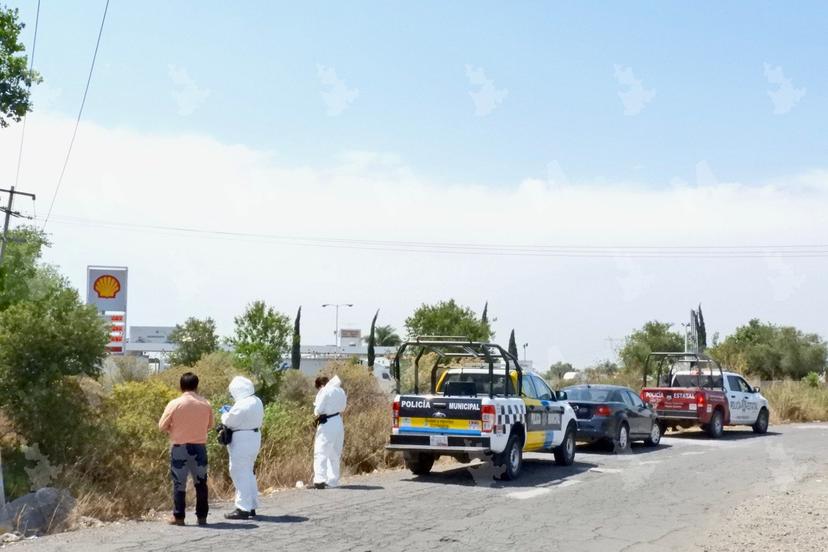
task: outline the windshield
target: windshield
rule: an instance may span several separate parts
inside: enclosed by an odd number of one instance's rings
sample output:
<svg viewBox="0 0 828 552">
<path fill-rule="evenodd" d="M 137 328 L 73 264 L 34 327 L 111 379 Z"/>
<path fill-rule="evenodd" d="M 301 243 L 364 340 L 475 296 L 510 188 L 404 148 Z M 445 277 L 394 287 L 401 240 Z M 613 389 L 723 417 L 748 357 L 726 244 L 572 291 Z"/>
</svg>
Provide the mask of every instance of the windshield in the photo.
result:
<svg viewBox="0 0 828 552">
<path fill-rule="evenodd" d="M 489 390 L 490 378 L 488 373 L 466 373 L 455 372 L 446 374 L 436 392 L 442 393 L 448 383 L 462 382 L 473 383 L 477 394 L 489 394 Z M 505 388 L 504 384 L 506 379 L 504 374 L 494 374 L 494 394 L 499 395 L 505 394 Z M 509 381 L 508 391 L 510 395 L 514 395 L 514 389 L 511 381 Z"/>
<path fill-rule="evenodd" d="M 567 400 L 572 401 L 605 402 L 622 402 L 619 390 L 610 388 L 592 387 L 571 387 L 563 390 L 567 393 Z"/>
</svg>

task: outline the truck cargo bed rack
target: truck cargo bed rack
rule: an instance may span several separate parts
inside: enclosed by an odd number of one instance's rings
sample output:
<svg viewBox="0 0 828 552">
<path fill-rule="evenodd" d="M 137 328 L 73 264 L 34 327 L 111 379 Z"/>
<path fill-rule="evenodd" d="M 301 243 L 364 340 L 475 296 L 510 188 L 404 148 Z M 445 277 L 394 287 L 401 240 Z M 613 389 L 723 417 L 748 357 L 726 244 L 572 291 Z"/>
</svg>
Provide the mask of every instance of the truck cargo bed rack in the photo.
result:
<svg viewBox="0 0 828 552">
<path fill-rule="evenodd" d="M 442 361 L 446 360 L 466 358 L 482 360 L 488 364 L 489 378 L 489 398 L 495 397 L 494 388 L 495 377 L 494 370 L 494 363 L 501 361 L 505 364 L 505 375 L 504 396 L 510 396 L 509 389 L 510 365 L 516 371 L 518 383 L 515 396 L 520 396 L 522 389 L 522 369 L 517 358 L 499 345 L 494 343 L 474 341 L 467 337 L 461 336 L 419 336 L 401 344 L 395 356 L 392 366 L 392 373 L 396 382 L 396 393 L 400 394 L 400 361 L 407 350 L 417 350 L 414 362 L 414 394 L 419 394 L 419 365 L 424 353 L 433 353 L 437 357 L 431 369 L 431 382 L 430 392 L 436 395 L 437 371 Z"/>
</svg>

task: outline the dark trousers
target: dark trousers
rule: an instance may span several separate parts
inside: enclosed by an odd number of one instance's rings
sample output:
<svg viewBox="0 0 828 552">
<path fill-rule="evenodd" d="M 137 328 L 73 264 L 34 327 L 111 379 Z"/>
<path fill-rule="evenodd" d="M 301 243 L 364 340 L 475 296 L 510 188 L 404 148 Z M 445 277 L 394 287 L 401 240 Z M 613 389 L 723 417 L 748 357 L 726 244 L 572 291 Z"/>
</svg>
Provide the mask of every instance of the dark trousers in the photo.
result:
<svg viewBox="0 0 828 552">
<path fill-rule="evenodd" d="M 193 478 L 196 495 L 196 517 L 201 518 L 206 518 L 208 513 L 208 490 L 207 483 L 208 461 L 206 445 L 201 444 L 172 445 L 170 456 L 171 460 L 171 478 L 173 485 L 173 516 L 177 519 L 184 519 L 186 507 L 186 488 L 188 477 Z"/>
</svg>

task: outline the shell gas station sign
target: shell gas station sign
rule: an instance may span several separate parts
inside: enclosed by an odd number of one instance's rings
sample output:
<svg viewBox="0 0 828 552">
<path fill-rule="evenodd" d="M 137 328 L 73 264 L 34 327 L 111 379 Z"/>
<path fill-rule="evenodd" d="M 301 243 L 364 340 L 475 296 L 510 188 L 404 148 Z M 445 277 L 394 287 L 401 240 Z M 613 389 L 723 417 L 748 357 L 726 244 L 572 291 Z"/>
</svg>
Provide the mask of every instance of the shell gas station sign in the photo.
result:
<svg viewBox="0 0 828 552">
<path fill-rule="evenodd" d="M 110 329 L 110 341 L 107 347 L 107 351 L 112 354 L 124 354 L 126 334 L 127 294 L 127 267 L 117 267 L 89 266 L 87 270 L 87 304 L 95 305 L 98 312 L 107 322 Z"/>
</svg>

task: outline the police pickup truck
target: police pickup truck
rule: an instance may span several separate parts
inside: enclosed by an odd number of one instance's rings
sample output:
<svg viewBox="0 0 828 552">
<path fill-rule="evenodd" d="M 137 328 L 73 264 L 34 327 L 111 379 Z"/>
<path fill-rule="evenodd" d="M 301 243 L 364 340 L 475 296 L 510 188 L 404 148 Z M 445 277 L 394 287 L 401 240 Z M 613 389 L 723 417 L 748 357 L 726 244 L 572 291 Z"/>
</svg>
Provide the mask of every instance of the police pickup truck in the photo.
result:
<svg viewBox="0 0 828 552">
<path fill-rule="evenodd" d="M 722 436 L 724 425 L 750 425 L 754 432 L 761 434 L 768 432 L 769 410 L 767 399 L 761 395 L 759 388 L 750 386 L 741 375 L 723 370 L 716 361 L 702 354 L 690 353 L 650 353 L 645 366 L 645 374 L 651 370 L 652 362 L 657 364 L 657 386 L 649 387 L 645 384 L 640 396 L 642 400 L 651 404 L 662 425 L 662 432 L 667 426 L 678 427 L 701 426 L 713 439 Z"/>
<path fill-rule="evenodd" d="M 439 456 L 450 456 L 465 462 L 472 458 L 488 458 L 497 466 L 504 467 L 501 478 L 507 480 L 516 478 L 521 470 L 524 451 L 553 451 L 557 465 L 570 465 L 574 462 L 576 429 L 575 415 L 563 392 L 555 393 L 539 376 L 523 372 L 517 358 L 498 345 L 453 337 L 421 337 L 401 345 L 392 366 L 397 385 L 393 407 L 392 430 L 388 449 L 402 452 L 406 467 L 417 475 L 427 474 Z M 400 394 L 400 365 L 404 358 L 410 361 L 413 356 L 414 375 L 413 394 Z M 420 361 L 426 353 L 435 359 L 430 372 L 429 393 L 420 393 Z"/>
</svg>

